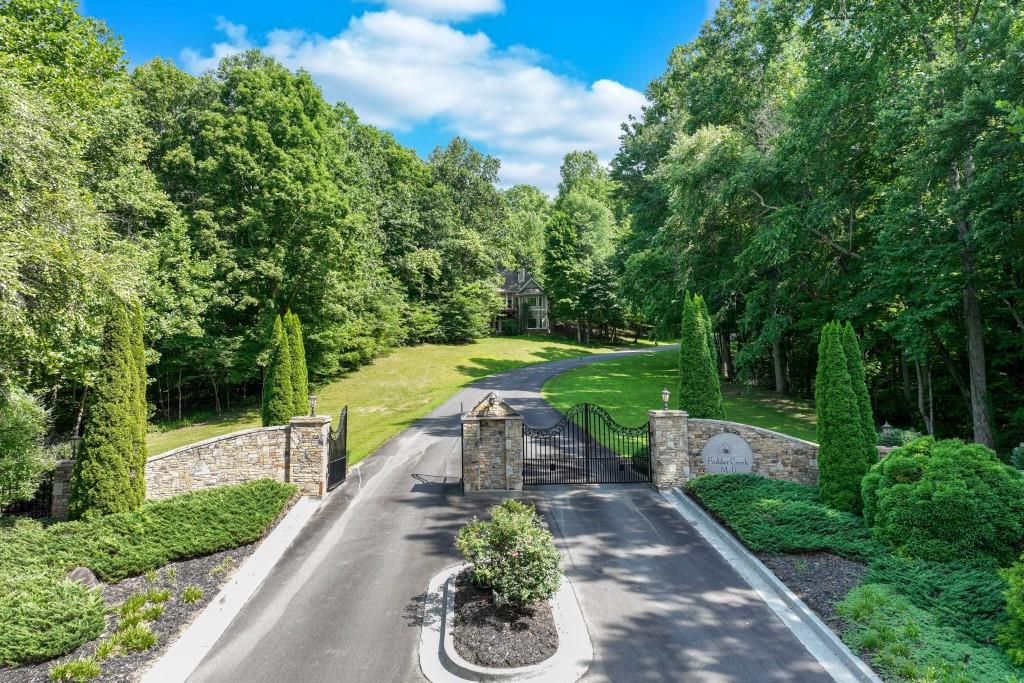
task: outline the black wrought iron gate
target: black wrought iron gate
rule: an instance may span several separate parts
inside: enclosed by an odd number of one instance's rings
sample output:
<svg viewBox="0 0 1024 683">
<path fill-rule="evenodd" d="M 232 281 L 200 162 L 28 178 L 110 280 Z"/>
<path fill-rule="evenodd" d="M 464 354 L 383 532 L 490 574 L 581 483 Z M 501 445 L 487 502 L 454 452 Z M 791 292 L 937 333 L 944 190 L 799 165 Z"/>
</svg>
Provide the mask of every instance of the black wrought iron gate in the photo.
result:
<svg viewBox="0 0 1024 683">
<path fill-rule="evenodd" d="M 327 475 L 327 490 L 330 491 L 339 485 L 345 480 L 347 471 L 347 425 L 348 409 L 346 405 L 341 412 L 337 430 L 331 430 L 329 439 Z"/>
<path fill-rule="evenodd" d="M 635 427 L 626 427 L 619 424 L 601 407 L 586 403 L 573 406 L 554 426 L 539 428 L 524 425 L 524 484 L 583 484 L 651 482 L 651 467 L 649 423 Z"/>
</svg>

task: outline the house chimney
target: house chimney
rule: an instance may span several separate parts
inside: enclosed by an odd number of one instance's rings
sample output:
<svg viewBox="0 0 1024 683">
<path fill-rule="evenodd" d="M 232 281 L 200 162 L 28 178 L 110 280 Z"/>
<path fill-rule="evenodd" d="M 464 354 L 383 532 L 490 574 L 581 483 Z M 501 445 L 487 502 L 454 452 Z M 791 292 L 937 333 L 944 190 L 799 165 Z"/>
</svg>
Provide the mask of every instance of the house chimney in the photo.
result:
<svg viewBox="0 0 1024 683">
<path fill-rule="evenodd" d="M 525 268 L 520 268 L 518 271 L 518 283 L 523 284 L 521 283 L 525 282 L 526 276 L 526 272 Z"/>
</svg>

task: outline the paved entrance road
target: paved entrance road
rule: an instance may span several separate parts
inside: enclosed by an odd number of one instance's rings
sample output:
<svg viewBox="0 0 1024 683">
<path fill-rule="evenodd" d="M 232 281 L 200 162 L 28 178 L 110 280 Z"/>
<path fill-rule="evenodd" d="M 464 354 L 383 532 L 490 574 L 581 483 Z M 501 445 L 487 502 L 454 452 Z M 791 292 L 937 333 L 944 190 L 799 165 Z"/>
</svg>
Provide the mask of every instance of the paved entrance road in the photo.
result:
<svg viewBox="0 0 1024 683">
<path fill-rule="evenodd" d="M 352 473 L 348 482 L 329 496 L 317 514 L 190 678 L 194 681 L 261 683 L 292 681 L 422 681 L 417 656 L 422 597 L 430 576 L 460 560 L 452 542 L 457 529 L 475 514 L 480 516 L 493 499 L 460 496 L 459 410 L 470 407 L 494 389 L 532 424 L 552 423 L 558 415 L 540 398 L 539 389 L 548 378 L 573 367 L 607 358 L 610 354 L 536 365 L 485 378 L 461 392 L 383 446 Z M 549 517 L 594 640 L 596 660 L 587 681 L 829 681 L 829 677 L 769 609 L 676 512 L 649 489 L 555 489 L 535 488 L 532 496 Z"/>
</svg>

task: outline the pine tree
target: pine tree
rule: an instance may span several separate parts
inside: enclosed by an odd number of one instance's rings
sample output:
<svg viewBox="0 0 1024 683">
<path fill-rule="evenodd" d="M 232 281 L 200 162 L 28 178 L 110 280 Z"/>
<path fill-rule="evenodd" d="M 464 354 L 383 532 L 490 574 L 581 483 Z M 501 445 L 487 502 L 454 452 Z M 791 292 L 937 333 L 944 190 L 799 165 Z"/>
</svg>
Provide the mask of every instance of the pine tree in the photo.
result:
<svg viewBox="0 0 1024 683">
<path fill-rule="evenodd" d="M 272 333 L 270 358 L 264 378 L 262 412 L 262 421 L 264 426 L 287 424 L 293 414 L 293 392 L 291 382 L 290 346 L 281 316 L 276 316 Z"/>
<path fill-rule="evenodd" d="M 288 310 L 285 317 L 290 354 L 291 366 L 291 377 L 293 397 L 293 410 L 295 415 L 304 415 L 308 407 L 308 397 L 309 393 L 308 376 L 301 325 L 298 315 Z"/>
<path fill-rule="evenodd" d="M 843 330 L 842 341 L 853 390 L 857 399 L 859 420 L 864 440 L 864 449 L 868 468 L 878 462 L 877 437 L 870 397 L 866 384 L 861 350 L 855 332 L 851 323 L 847 322 Z"/>
<path fill-rule="evenodd" d="M 138 375 L 133 346 L 133 335 L 125 306 L 119 303 L 113 306 L 105 326 L 102 368 L 94 390 L 88 418 L 70 482 L 69 517 L 74 520 L 135 509 L 140 501 L 132 480 L 131 471 L 137 464 L 134 445 L 137 440 L 137 392 Z"/>
<path fill-rule="evenodd" d="M 822 501 L 838 510 L 859 514 L 862 508 L 860 482 L 867 469 L 864 454 L 864 441 L 857 404 L 844 351 L 840 324 L 830 321 L 823 329 L 820 342 L 815 392 L 819 449 L 819 490 Z"/>
<path fill-rule="evenodd" d="M 691 417 L 700 418 L 721 419 L 725 417 L 723 400 L 717 370 L 711 357 L 708 342 L 709 335 L 701 308 L 703 304 L 699 297 L 685 294 L 679 356 L 679 408 L 688 412 Z"/>
<path fill-rule="evenodd" d="M 137 504 L 141 504 L 145 500 L 146 490 L 145 469 L 148 458 L 146 438 L 149 411 L 146 392 L 148 382 L 144 344 L 144 323 L 141 305 L 136 299 L 130 308 L 129 321 L 131 327 L 132 363 L 134 369 L 132 405 L 134 410 L 133 425 L 133 449 L 129 472 Z"/>
</svg>

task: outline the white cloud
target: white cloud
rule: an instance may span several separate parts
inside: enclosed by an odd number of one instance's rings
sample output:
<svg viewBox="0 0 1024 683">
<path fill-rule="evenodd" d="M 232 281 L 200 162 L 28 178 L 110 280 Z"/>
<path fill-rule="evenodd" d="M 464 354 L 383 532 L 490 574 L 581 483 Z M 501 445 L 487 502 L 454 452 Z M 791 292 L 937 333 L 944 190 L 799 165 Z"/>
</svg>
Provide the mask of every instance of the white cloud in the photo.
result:
<svg viewBox="0 0 1024 683">
<path fill-rule="evenodd" d="M 330 101 L 344 100 L 368 123 L 403 131 L 426 122 L 438 122 L 453 135 L 461 135 L 497 154 L 503 160 L 502 179 L 505 184 L 528 182 L 553 192 L 562 155 L 574 149 L 591 149 L 607 162 L 618 148 L 619 125 L 631 114 L 638 114 L 645 101 L 642 94 L 617 82 L 603 79 L 588 84 L 553 72 L 539 65 L 542 56 L 523 46 L 500 49 L 482 32 L 467 33 L 446 23 L 389 10 L 355 16 L 341 33 L 331 38 L 296 30 L 273 30 L 260 47 L 292 69 L 303 68 L 313 76 Z M 244 28 L 225 21 L 218 24 L 229 40 L 213 45 L 209 57 L 187 50 L 182 56 L 188 69 L 199 72 L 214 65 L 221 57 L 252 46 Z M 485 4 L 448 0 L 443 4 Z"/>
<path fill-rule="evenodd" d="M 219 16 L 216 23 L 217 30 L 222 31 L 228 39 L 228 42 L 220 42 L 212 44 L 210 56 L 203 57 L 197 50 L 187 48 L 182 51 L 181 57 L 187 69 L 195 73 L 206 71 L 215 68 L 223 58 L 230 56 L 254 47 L 248 38 L 246 26 L 233 23 Z"/>
<path fill-rule="evenodd" d="M 375 4 L 383 4 L 388 8 L 409 15 L 414 15 L 438 19 L 463 20 L 477 15 L 502 13 L 505 9 L 503 0 L 376 0 Z"/>
</svg>

